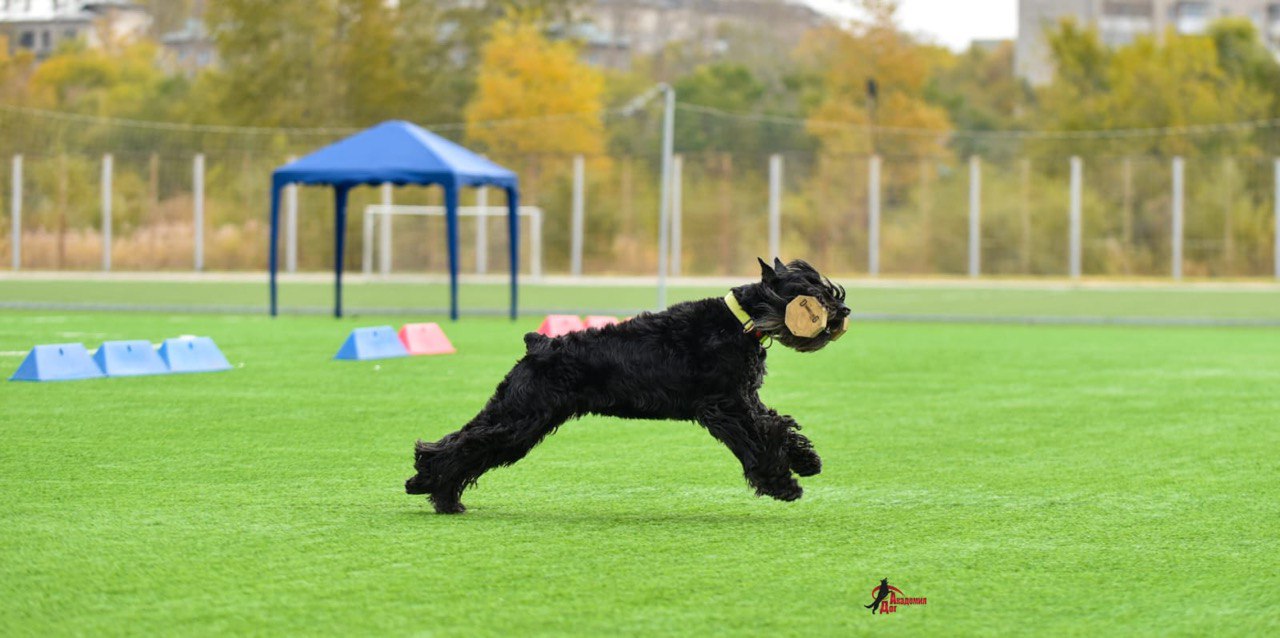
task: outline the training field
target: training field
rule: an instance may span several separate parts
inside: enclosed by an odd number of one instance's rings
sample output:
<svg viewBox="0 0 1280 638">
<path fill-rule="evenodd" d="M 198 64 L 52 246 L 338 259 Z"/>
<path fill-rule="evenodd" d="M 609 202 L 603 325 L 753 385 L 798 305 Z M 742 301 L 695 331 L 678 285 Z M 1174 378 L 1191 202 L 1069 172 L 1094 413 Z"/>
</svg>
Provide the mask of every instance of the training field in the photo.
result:
<svg viewBox="0 0 1280 638">
<path fill-rule="evenodd" d="M 213 336 L 237 369 L 226 373 L 35 384 L 0 383 L 4 442 L 0 452 L 0 635 L 117 634 L 631 635 L 744 633 L 789 636 L 857 634 L 1262 634 L 1280 631 L 1280 329 L 1272 327 L 1074 326 L 860 322 L 844 340 L 814 355 L 771 349 L 764 399 L 802 423 L 826 462 L 822 475 L 802 480 L 806 497 L 790 505 L 752 496 L 732 455 L 695 424 L 589 418 L 567 424 L 519 465 L 494 471 L 463 498 L 471 510 L 463 517 L 434 516 L 425 498 L 403 495 L 415 438 L 437 438 L 472 417 L 516 358 L 538 319 L 470 318 L 446 328 L 460 354 L 362 363 L 329 361 L 351 327 L 404 322 L 405 316 L 336 320 L 319 316 L 191 315 L 0 310 L 0 372 L 9 375 L 34 343 L 200 335 Z M 876 617 L 863 608 L 881 577 L 911 597 L 927 597 L 927 604 Z M 1222 312 L 1211 296 L 1182 299 L 1207 314 Z"/>
</svg>

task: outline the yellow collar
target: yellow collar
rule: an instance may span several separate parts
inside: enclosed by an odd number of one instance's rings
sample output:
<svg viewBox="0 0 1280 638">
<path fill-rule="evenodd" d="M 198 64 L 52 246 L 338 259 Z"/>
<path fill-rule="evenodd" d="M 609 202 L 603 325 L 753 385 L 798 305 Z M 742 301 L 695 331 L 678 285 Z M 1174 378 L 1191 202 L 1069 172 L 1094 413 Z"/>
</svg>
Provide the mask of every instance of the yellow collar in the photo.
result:
<svg viewBox="0 0 1280 638">
<path fill-rule="evenodd" d="M 745 332 L 751 332 L 754 328 L 754 322 L 748 313 L 744 310 L 732 291 L 731 291 L 723 298 L 729 309 L 743 326 Z"/>
</svg>

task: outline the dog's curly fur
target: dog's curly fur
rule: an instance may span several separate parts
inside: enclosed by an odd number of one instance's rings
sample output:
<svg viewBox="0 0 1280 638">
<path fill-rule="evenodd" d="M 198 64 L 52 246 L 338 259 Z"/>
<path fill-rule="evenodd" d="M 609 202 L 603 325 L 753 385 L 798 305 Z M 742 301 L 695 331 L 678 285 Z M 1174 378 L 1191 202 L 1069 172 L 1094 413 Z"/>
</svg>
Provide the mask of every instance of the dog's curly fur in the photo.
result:
<svg viewBox="0 0 1280 638">
<path fill-rule="evenodd" d="M 740 304 L 756 324 L 748 334 L 722 298 L 685 302 L 658 313 L 645 313 L 621 324 L 549 338 L 531 332 L 525 336 L 527 353 L 511 370 L 481 412 L 463 428 L 432 443 L 418 441 L 415 451 L 415 475 L 404 484 L 408 494 L 428 494 L 438 513 L 462 513 L 461 493 L 491 468 L 513 464 L 568 419 L 588 414 L 644 419 L 695 420 L 726 445 L 742 464 L 746 480 L 756 493 L 788 502 L 802 497 L 802 489 L 791 473 L 809 477 L 821 471 L 821 460 L 795 420 L 766 407 L 757 395 L 766 372 L 764 338 L 805 353 L 819 350 L 841 334 L 849 310 L 844 304 L 845 292 L 802 260 L 784 265 L 777 259 L 772 267 L 761 259 L 762 281 L 731 289 Z M 828 328 L 813 338 L 796 337 L 785 327 L 786 304 L 799 295 L 813 295 L 828 311 Z"/>
</svg>

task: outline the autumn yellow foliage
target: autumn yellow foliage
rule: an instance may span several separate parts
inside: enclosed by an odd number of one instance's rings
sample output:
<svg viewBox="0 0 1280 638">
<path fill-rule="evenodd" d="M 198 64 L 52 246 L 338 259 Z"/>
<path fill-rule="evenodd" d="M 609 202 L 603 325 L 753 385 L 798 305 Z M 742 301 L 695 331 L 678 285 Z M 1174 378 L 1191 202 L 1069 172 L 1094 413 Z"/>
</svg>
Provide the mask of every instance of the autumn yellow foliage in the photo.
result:
<svg viewBox="0 0 1280 638">
<path fill-rule="evenodd" d="M 575 44 L 549 41 L 534 24 L 515 18 L 509 18 L 495 23 L 484 49 L 475 94 L 467 106 L 465 114 L 467 139 L 496 157 L 510 157 L 523 154 L 602 154 L 605 147 L 605 134 L 602 115 L 605 84 L 600 72 L 579 60 Z"/>
<path fill-rule="evenodd" d="M 165 76 L 155 67 L 156 47 L 147 41 L 114 49 L 95 49 L 79 47 L 50 58 L 38 66 L 30 77 L 28 86 L 29 100 L 40 107 L 103 114 L 137 115 L 145 113 L 146 99 L 155 94 Z"/>
</svg>

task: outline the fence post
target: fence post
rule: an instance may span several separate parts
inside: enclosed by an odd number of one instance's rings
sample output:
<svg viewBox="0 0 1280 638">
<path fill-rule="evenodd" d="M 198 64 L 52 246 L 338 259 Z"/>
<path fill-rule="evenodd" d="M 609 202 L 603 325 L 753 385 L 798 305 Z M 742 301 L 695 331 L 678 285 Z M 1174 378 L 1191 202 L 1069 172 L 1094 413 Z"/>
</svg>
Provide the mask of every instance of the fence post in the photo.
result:
<svg viewBox="0 0 1280 638">
<path fill-rule="evenodd" d="M 868 241 L 868 274 L 873 277 L 878 276 L 880 269 L 881 203 L 881 159 L 879 155 L 874 155 L 870 157 L 869 170 L 868 206 L 869 214 Z"/>
<path fill-rule="evenodd" d="M 202 271 L 204 267 L 204 204 L 205 170 L 205 155 L 197 154 L 194 159 L 193 170 L 194 237 L 193 241 L 194 249 L 194 271 Z"/>
<path fill-rule="evenodd" d="M 680 277 L 682 270 L 682 183 L 683 159 L 681 155 L 673 155 L 672 160 L 672 181 L 671 186 L 672 200 L 671 204 L 672 208 L 672 244 L 671 275 Z"/>
<path fill-rule="evenodd" d="M 291 184 L 286 187 L 285 193 L 286 215 L 286 272 L 295 273 L 297 269 L 297 252 L 298 238 L 297 234 L 298 212 L 298 185 Z M 291 163 L 297 160 L 297 156 L 290 156 L 287 161 Z"/>
<path fill-rule="evenodd" d="M 1124 211 L 1122 231 L 1125 250 L 1126 275 L 1127 274 L 1131 247 L 1133 239 L 1133 180 L 1132 157 L 1127 155 L 1123 158 L 1122 167 L 1122 181 L 1123 185 L 1122 196 L 1122 203 Z"/>
<path fill-rule="evenodd" d="M 573 175 L 571 221 L 571 274 L 576 277 L 582 275 L 583 244 L 585 193 L 585 176 L 584 157 L 580 154 L 573 156 Z"/>
<path fill-rule="evenodd" d="M 102 161 L 101 188 L 102 236 L 103 247 L 102 252 L 102 263 L 104 271 L 111 271 L 112 245 L 112 198 L 113 158 L 111 154 L 104 154 Z"/>
<path fill-rule="evenodd" d="M 970 277 L 976 277 L 980 275 L 981 262 L 980 258 L 981 244 L 980 229 L 981 205 L 981 190 L 980 159 L 975 155 L 969 158 L 970 175 L 969 184 L 969 256 L 968 272 Z"/>
<path fill-rule="evenodd" d="M 23 156 L 19 154 L 13 156 L 12 163 L 11 218 L 12 225 L 11 246 L 12 268 L 16 272 L 21 269 L 22 215 L 22 188 Z"/>
<path fill-rule="evenodd" d="M 1020 259 L 1021 273 L 1025 275 L 1031 274 L 1032 253 L 1031 212 L 1031 158 L 1022 158 L 1020 162 L 1020 229 L 1021 233 L 1020 244 Z"/>
<path fill-rule="evenodd" d="M 1273 178 L 1274 192 L 1273 202 L 1275 223 L 1274 234 L 1274 247 L 1275 277 L 1280 280 L 1280 158 L 1274 159 L 1274 174 Z"/>
<path fill-rule="evenodd" d="M 380 227 L 378 231 L 379 241 L 379 255 L 380 261 L 379 266 L 380 274 L 386 276 L 391 273 L 392 265 L 392 246 L 391 225 L 392 217 L 391 210 L 392 202 L 392 184 L 383 184 L 381 188 L 381 201 L 384 208 L 380 221 Z"/>
<path fill-rule="evenodd" d="M 770 156 L 769 171 L 769 184 L 768 239 L 769 250 L 768 257 L 781 258 L 780 238 L 781 232 L 781 201 L 783 162 L 782 156 L 774 153 Z"/>
<path fill-rule="evenodd" d="M 531 230 L 530 237 L 532 244 L 530 251 L 530 265 L 531 277 L 536 280 L 542 278 L 542 231 L 543 225 L 542 214 L 539 209 L 530 209 L 533 211 L 531 217 Z"/>
<path fill-rule="evenodd" d="M 370 214 L 368 206 L 362 216 L 362 238 L 361 251 L 362 273 L 366 278 L 372 275 L 373 250 L 374 232 L 374 220 L 377 214 Z"/>
<path fill-rule="evenodd" d="M 488 249 L 487 228 L 487 215 L 488 205 L 487 188 L 481 186 L 476 189 L 475 201 L 478 211 L 475 243 L 475 269 L 477 274 L 485 274 L 487 270 L 487 253 Z"/>
<path fill-rule="evenodd" d="M 1183 275 L 1184 219 L 1184 157 L 1174 157 L 1172 167 L 1172 240 L 1172 262 L 1171 273 L 1174 280 L 1181 280 Z"/>
<path fill-rule="evenodd" d="M 1080 279 L 1082 271 L 1082 158 L 1073 155 L 1070 159 L 1069 248 L 1069 272 L 1072 279 Z"/>
<path fill-rule="evenodd" d="M 919 210 L 921 222 L 921 232 L 918 238 L 919 244 L 921 263 L 926 264 L 928 268 L 933 268 L 933 240 L 934 234 L 932 228 L 931 194 L 930 183 L 931 172 L 930 159 L 922 156 L 918 161 L 919 179 Z"/>
</svg>

